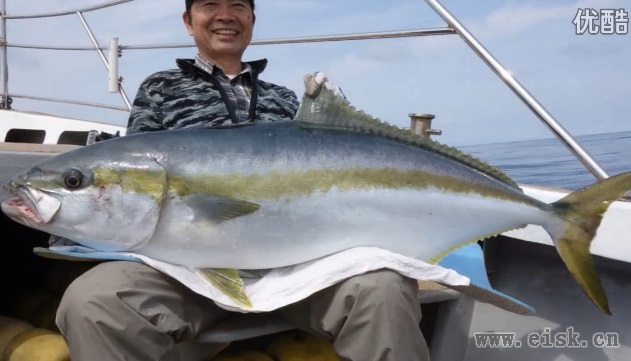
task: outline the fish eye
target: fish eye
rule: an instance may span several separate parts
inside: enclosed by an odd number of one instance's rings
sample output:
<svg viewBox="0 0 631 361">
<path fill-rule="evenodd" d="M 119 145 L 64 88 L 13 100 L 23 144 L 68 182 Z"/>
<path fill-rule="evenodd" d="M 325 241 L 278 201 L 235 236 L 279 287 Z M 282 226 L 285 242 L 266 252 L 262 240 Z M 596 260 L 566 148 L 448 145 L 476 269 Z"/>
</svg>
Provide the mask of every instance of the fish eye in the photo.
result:
<svg viewBox="0 0 631 361">
<path fill-rule="evenodd" d="M 65 173 L 63 177 L 64 182 L 65 186 L 69 189 L 76 189 L 82 186 L 83 184 L 84 174 L 78 170 L 74 169 L 72 169 Z"/>
</svg>

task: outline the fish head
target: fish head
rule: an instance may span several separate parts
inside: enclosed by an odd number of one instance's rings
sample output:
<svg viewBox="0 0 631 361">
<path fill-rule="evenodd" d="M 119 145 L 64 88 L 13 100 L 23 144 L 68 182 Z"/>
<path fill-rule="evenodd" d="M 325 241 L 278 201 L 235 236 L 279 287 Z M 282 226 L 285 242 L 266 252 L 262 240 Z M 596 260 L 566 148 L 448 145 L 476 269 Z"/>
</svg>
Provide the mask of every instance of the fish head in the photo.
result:
<svg viewBox="0 0 631 361">
<path fill-rule="evenodd" d="M 17 197 L 2 202 L 2 211 L 11 219 L 23 225 L 74 241 L 85 246 L 102 251 L 120 251 L 131 250 L 149 241 L 159 221 L 160 211 L 166 192 L 166 171 L 155 156 L 147 153 L 132 154 L 99 147 L 95 144 L 51 158 L 14 177 L 4 184 L 4 189 Z"/>
</svg>

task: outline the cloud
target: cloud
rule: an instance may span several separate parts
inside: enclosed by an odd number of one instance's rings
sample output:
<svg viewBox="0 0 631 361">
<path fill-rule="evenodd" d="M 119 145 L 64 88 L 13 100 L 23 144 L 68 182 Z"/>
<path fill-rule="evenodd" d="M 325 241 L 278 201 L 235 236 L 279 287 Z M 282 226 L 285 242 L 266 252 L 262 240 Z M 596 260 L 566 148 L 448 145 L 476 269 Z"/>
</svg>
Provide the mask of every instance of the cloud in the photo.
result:
<svg viewBox="0 0 631 361">
<path fill-rule="evenodd" d="M 382 42 L 371 44 L 368 48 L 366 53 L 373 61 L 395 65 L 398 63 L 402 63 L 415 58 L 416 56 L 412 48 L 412 44 L 404 41 L 393 41 L 387 42 Z"/>
<path fill-rule="evenodd" d="M 264 7 L 265 10 L 276 11 L 287 11 L 287 10 L 299 12 L 320 12 L 325 10 L 329 7 L 321 1 L 301 0 L 265 0 L 257 3 L 257 11 Z"/>
<path fill-rule="evenodd" d="M 375 59 L 352 54 L 347 54 L 341 59 L 333 61 L 328 68 L 332 74 L 343 74 L 343 78 L 354 78 L 363 75 L 367 76 L 375 73 L 377 68 L 381 67 L 381 62 Z"/>
<path fill-rule="evenodd" d="M 307 28 L 312 29 L 313 33 L 322 34 L 337 34 L 367 32 L 374 32 L 419 27 L 427 16 L 418 10 L 423 6 L 416 2 L 404 2 L 400 3 L 380 2 L 370 2 L 371 7 L 366 6 L 367 2 L 364 0 L 360 1 L 356 0 L 345 0 L 349 3 L 345 6 L 330 7 L 328 14 L 322 14 L 317 17 L 307 19 L 301 18 L 298 20 L 308 25 Z"/>
<path fill-rule="evenodd" d="M 489 28 L 495 30 L 501 30 L 507 32 L 515 32 L 524 30 L 537 25 L 541 23 L 566 17 L 576 8 L 572 5 L 553 5 L 515 4 L 509 4 L 490 13 L 485 19 L 485 25 Z"/>
<path fill-rule="evenodd" d="M 90 20 L 94 22 L 95 30 L 102 40 L 106 41 L 109 35 L 115 35 L 120 37 L 121 44 L 126 45 L 161 43 L 165 43 L 173 41 L 180 41 L 193 42 L 185 30 L 180 14 L 184 11 L 184 1 L 173 1 L 137 0 L 117 7 L 112 7 L 90 15 Z"/>
<path fill-rule="evenodd" d="M 109 36 L 120 36 L 121 45 L 150 42 L 163 42 L 187 37 L 181 22 L 179 15 L 184 9 L 183 2 L 144 0 L 138 0 L 131 2 L 95 11 L 82 14 L 101 46 L 106 46 Z M 19 41 L 34 44 L 88 46 L 93 45 L 77 14 L 52 18 L 9 20 L 8 25 L 8 35 L 11 42 Z M 9 14 L 19 14 L 59 12 L 91 7 L 95 2 L 79 1 L 73 2 L 32 0 L 28 2 L 16 2 Z"/>
</svg>

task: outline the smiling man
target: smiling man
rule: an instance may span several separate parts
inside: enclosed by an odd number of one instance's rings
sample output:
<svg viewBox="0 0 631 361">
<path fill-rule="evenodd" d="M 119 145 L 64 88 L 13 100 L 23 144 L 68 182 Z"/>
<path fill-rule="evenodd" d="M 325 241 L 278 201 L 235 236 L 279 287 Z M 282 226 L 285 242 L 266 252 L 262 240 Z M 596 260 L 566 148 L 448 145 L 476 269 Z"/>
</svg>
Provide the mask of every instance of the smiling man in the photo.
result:
<svg viewBox="0 0 631 361">
<path fill-rule="evenodd" d="M 259 76 L 267 66 L 267 59 L 245 62 L 241 58 L 251 41 L 255 20 L 253 0 L 186 0 L 186 9 L 182 16 L 187 31 L 193 38 L 199 52 L 194 59 L 177 59 L 178 68 L 158 72 L 151 75 L 140 85 L 129 120 L 127 134 L 149 131 L 187 128 L 210 127 L 254 121 L 292 120 L 299 104 L 295 93 L 285 87 L 260 80 Z"/>
<path fill-rule="evenodd" d="M 199 58 L 203 62 L 211 62 L 218 66 L 228 75 L 236 75 L 242 71 L 241 59 L 246 48 L 251 41 L 254 23 L 253 2 L 244 0 L 232 1 L 228 3 L 210 0 L 202 0 L 194 2 L 187 0 L 187 11 L 182 15 L 188 32 L 193 38 L 198 48 Z M 232 21 L 224 21 L 226 12 L 231 15 Z M 221 7 L 228 7 L 225 11 Z"/>
<path fill-rule="evenodd" d="M 178 68 L 151 74 L 139 87 L 129 119 L 127 134 L 160 130 L 215 127 L 245 122 L 263 122 L 293 119 L 299 106 L 295 93 L 285 87 L 263 81 L 258 78 L 268 62 L 264 59 L 244 63 L 242 57 L 251 40 L 255 21 L 254 0 L 186 0 L 186 9 L 183 15 L 185 27 L 197 45 L 198 53 L 195 59 L 177 59 Z M 170 277 L 144 264 L 124 261 L 115 261 L 99 264 L 75 280 L 65 292 L 57 314 L 57 325 L 68 342 L 72 360 L 127 361 L 153 360 L 170 361 L 180 360 L 175 345 L 193 338 L 234 314 L 218 307 L 214 302 L 197 294 Z M 417 297 L 418 283 L 390 271 L 376 271 L 345 280 L 296 303 L 279 310 L 278 314 L 293 326 L 331 341 L 340 359 L 346 361 L 417 361 L 429 359 L 428 349 L 420 330 L 421 309 Z M 319 73 L 312 77 L 315 83 L 326 86 L 328 79 Z"/>
</svg>

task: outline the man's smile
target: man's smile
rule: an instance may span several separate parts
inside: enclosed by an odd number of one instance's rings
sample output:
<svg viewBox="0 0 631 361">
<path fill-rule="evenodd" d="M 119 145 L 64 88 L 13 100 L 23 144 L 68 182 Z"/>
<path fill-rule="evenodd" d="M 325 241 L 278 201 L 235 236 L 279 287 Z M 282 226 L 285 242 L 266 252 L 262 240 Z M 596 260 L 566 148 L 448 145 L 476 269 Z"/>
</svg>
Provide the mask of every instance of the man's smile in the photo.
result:
<svg viewBox="0 0 631 361">
<path fill-rule="evenodd" d="M 216 29 L 211 31 L 213 32 L 211 33 L 218 35 L 226 35 L 230 36 L 237 35 L 239 32 L 237 30 L 229 29 Z"/>
</svg>

